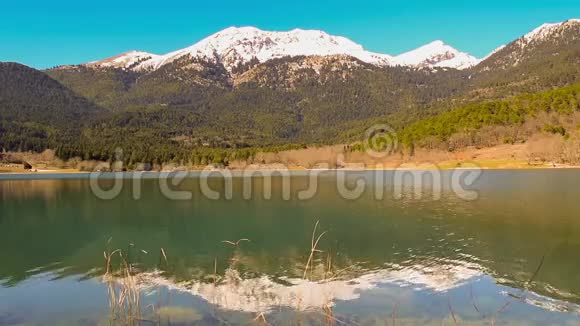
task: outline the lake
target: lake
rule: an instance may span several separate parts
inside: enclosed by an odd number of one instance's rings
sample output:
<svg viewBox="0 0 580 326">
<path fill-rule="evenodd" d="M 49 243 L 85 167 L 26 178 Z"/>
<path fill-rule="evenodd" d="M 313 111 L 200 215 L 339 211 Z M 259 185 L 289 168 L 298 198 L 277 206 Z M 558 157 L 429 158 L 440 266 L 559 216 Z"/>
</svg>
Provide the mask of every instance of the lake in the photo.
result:
<svg viewBox="0 0 580 326">
<path fill-rule="evenodd" d="M 114 175 L 106 175 L 92 183 L 87 175 L 0 175 L 0 325 L 106 325 L 132 322 L 137 324 L 190 325 L 246 324 L 254 321 L 276 325 L 390 325 L 394 324 L 559 325 L 580 325 L 580 170 L 486 170 L 472 182 L 462 181 L 463 193 L 453 188 L 453 172 L 441 172 L 442 187 L 428 177 L 415 188 L 408 175 L 399 180 L 394 172 L 357 171 L 345 172 L 319 171 L 313 177 L 302 171 L 270 178 L 257 175 L 249 177 L 234 174 L 229 183 L 217 174 L 208 178 L 197 172 L 175 181 L 156 174 L 122 174 L 117 192 L 110 196 L 95 192 L 96 185 L 105 192 L 114 188 Z M 351 195 L 357 181 L 366 184 L 362 192 Z"/>
</svg>

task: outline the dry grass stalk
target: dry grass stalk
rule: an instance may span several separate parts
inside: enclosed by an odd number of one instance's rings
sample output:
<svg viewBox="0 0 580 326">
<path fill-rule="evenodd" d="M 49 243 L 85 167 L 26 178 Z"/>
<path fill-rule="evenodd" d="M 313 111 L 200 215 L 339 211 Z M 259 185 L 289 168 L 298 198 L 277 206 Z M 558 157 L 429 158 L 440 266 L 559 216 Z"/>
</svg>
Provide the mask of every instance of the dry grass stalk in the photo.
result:
<svg viewBox="0 0 580 326">
<path fill-rule="evenodd" d="M 111 271 L 111 262 L 112 258 L 115 254 L 120 252 L 120 250 L 118 249 L 112 252 L 108 253 L 109 252 L 105 251 L 103 253 L 105 260 L 106 264 L 105 269 L 105 275 L 109 275 Z"/>
<path fill-rule="evenodd" d="M 327 262 L 325 271 L 324 276 L 324 278 L 325 282 L 328 278 L 328 275 L 332 275 L 332 256 L 330 252 L 329 252 L 327 256 Z"/>
<path fill-rule="evenodd" d="M 311 272 L 312 275 L 312 266 L 315 252 L 321 252 L 323 251 L 317 249 L 318 244 L 321 239 L 327 232 L 327 231 L 322 232 L 320 235 L 316 236 L 316 232 L 320 221 L 317 221 L 314 228 L 312 235 L 311 242 L 311 249 L 309 257 L 304 270 L 303 278 L 305 280 L 310 266 Z"/>
<path fill-rule="evenodd" d="M 545 255 L 541 258 L 540 262 L 535 271 L 531 277 L 526 284 L 526 290 L 528 289 L 531 284 L 537 276 L 543 266 L 545 259 Z"/>
<path fill-rule="evenodd" d="M 506 309 L 511 305 L 511 302 L 508 301 L 497 311 L 496 312 L 492 317 L 490 321 L 491 326 L 494 326 L 498 316 Z"/>
<path fill-rule="evenodd" d="M 168 261 L 166 253 L 164 249 L 165 248 L 161 248 L 160 250 L 165 262 L 166 266 L 168 265 Z"/>
<path fill-rule="evenodd" d="M 509 294 L 510 296 L 524 302 L 526 301 L 526 296 L 523 291 L 529 291 L 531 285 L 534 281 L 543 267 L 545 260 L 545 256 L 546 255 L 542 256 L 540 261 L 534 272 L 530 278 L 525 284 L 522 290 L 522 295 Z M 495 325 L 498 316 L 508 308 L 512 304 L 508 301 L 494 313 L 491 318 L 490 323 L 492 326 Z"/>
<path fill-rule="evenodd" d="M 334 325 L 335 321 L 335 319 L 332 308 L 330 304 L 326 304 L 328 305 L 323 306 L 323 314 L 325 319 L 324 320 L 324 324 L 329 326 Z"/>
<path fill-rule="evenodd" d="M 330 326 L 338 324 L 342 325 L 357 326 L 361 324 L 355 322 L 351 320 L 347 322 L 340 319 L 337 316 L 336 317 L 332 308 L 332 303 L 328 303 L 322 307 L 322 310 L 324 319 L 322 324 Z"/>
<path fill-rule="evenodd" d="M 141 322 L 152 322 L 141 318 L 142 314 L 140 299 L 140 291 L 136 275 L 137 273 L 133 264 L 128 261 L 128 258 L 119 248 L 109 253 L 104 252 L 105 261 L 106 265 L 104 278 L 107 284 L 108 297 L 109 303 L 111 321 L 117 324 L 122 324 L 131 325 Z M 115 271 L 112 267 L 112 262 L 113 258 L 117 253 L 120 260 L 119 269 Z M 146 309 L 150 307 L 155 311 L 155 306 L 149 305 Z"/>
<path fill-rule="evenodd" d="M 477 304 L 473 290 L 473 286 L 474 285 L 470 284 L 470 298 L 472 305 L 477 313 L 482 317 L 480 318 L 485 318 L 485 314 L 482 313 L 479 308 Z"/>
<path fill-rule="evenodd" d="M 451 301 L 448 297 L 448 308 L 455 325 L 459 324 L 458 323 L 457 319 L 454 312 L 452 308 Z"/>
<path fill-rule="evenodd" d="M 265 316 L 265 314 L 264 312 L 260 312 L 252 321 L 252 322 L 257 323 L 259 323 L 263 325 L 269 325 Z"/>
<path fill-rule="evenodd" d="M 233 241 L 229 241 L 225 240 L 221 242 L 224 243 L 229 244 L 235 247 L 238 247 L 240 243 L 245 241 L 246 242 L 250 242 L 250 240 L 248 239 L 242 238 L 244 239 L 240 239 L 234 242 Z"/>
<path fill-rule="evenodd" d="M 230 268 L 234 268 L 234 266 L 237 262 L 236 255 L 236 253 L 240 245 L 240 243 L 245 242 L 250 242 L 251 240 L 244 238 L 242 239 L 240 239 L 234 242 L 234 241 L 223 240 L 222 243 L 224 243 L 232 246 L 234 249 L 232 253 L 232 257 L 230 259 Z"/>
<path fill-rule="evenodd" d="M 396 315 L 399 303 L 400 302 L 396 301 L 393 307 L 393 310 L 391 314 L 391 321 L 393 326 L 397 325 L 396 324 Z"/>
</svg>

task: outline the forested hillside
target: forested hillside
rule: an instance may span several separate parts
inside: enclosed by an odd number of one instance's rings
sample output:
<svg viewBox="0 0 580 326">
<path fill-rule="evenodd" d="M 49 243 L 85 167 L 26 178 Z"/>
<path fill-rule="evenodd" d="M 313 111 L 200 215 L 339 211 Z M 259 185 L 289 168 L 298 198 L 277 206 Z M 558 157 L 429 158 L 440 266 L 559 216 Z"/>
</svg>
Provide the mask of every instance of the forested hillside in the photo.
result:
<svg viewBox="0 0 580 326">
<path fill-rule="evenodd" d="M 40 71 L 15 63 L 0 63 L 0 148 L 19 151 L 42 151 L 43 149 L 56 147 L 66 139 L 77 139 L 80 135 L 84 126 L 88 126 L 107 111 L 95 105 L 88 100 L 77 95 L 59 83 Z"/>
<path fill-rule="evenodd" d="M 315 144 L 330 144 L 360 139 L 358 134 L 353 138 L 345 133 L 354 123 L 387 115 L 405 112 L 405 116 L 422 115 L 422 109 L 430 105 L 442 106 L 464 88 L 466 74 L 456 70 L 419 70 L 402 67 L 379 68 L 348 57 L 289 57 L 270 61 L 264 64 L 238 68 L 237 76 L 240 81 L 235 86 L 224 77 L 224 71 L 202 69 L 203 74 L 175 70 L 180 61 L 152 73 L 115 72 L 112 68 L 91 69 L 84 67 L 70 67 L 51 70 L 47 72 L 105 107 L 109 105 L 114 113 L 102 117 L 99 123 L 85 130 L 82 142 L 62 144 L 57 153 L 62 157 L 80 156 L 89 159 L 109 160 L 116 147 L 124 148 L 137 161 L 189 160 L 193 156 L 206 156 L 205 161 L 216 161 L 215 157 L 244 156 L 261 148 L 284 148 Z"/>
<path fill-rule="evenodd" d="M 542 131 L 566 136 L 568 132 L 567 127 L 573 131 L 580 127 L 574 119 L 573 114 L 580 111 L 580 83 L 570 86 L 555 90 L 536 94 L 525 94 L 501 101 L 494 101 L 470 105 L 452 110 L 433 117 L 416 122 L 403 129 L 400 134 L 403 144 L 409 148 L 417 146 L 431 148 L 442 148 L 452 150 L 458 147 L 472 146 L 493 145 L 499 141 L 509 143 L 525 141 L 531 134 Z M 540 130 L 526 129 L 524 125 L 526 121 L 542 119 L 543 125 Z M 503 127 L 514 127 L 518 132 L 513 137 L 507 133 L 505 129 L 503 134 L 498 130 Z M 557 117 L 569 117 L 569 127 L 559 124 Z M 503 139 L 497 137 L 502 135 Z"/>
<path fill-rule="evenodd" d="M 453 149 L 458 146 L 481 145 L 493 137 L 484 132 L 487 125 L 517 126 L 541 112 L 564 115 L 577 110 L 578 85 L 539 94 L 522 95 L 505 100 L 471 104 L 469 99 L 460 97 L 470 86 L 465 73 L 454 70 L 429 71 L 404 68 L 377 68 L 358 63 L 360 67 L 348 70 L 348 74 L 330 69 L 317 72 L 307 68 L 292 72 L 293 83 L 274 88 L 254 81 L 241 83 L 234 87 L 192 84 L 187 92 L 179 91 L 182 96 L 167 96 L 167 103 L 161 103 L 153 88 L 143 90 L 148 84 L 138 86 L 146 93 L 150 92 L 151 101 L 130 103 L 129 95 L 139 80 L 126 74 L 113 74 L 114 70 L 103 70 L 96 74 L 116 81 L 108 99 L 118 103 L 128 103 L 127 107 L 113 107 L 109 110 L 101 109 L 76 95 L 38 71 L 34 76 L 42 81 L 50 81 L 53 88 L 63 92 L 78 106 L 56 106 L 62 99 L 42 100 L 43 105 L 31 105 L 20 111 L 4 105 L 2 113 L 2 128 L 8 132 L 2 138 L 3 149 L 40 151 L 50 147 L 63 159 L 79 157 L 85 160 L 112 161 L 116 148 L 123 149 L 125 162 L 129 168 L 140 162 L 159 164 L 169 162 L 200 164 L 226 164 L 237 159 L 247 159 L 262 150 L 279 150 L 315 144 L 349 143 L 359 141 L 368 125 L 384 121 L 401 130 L 401 139 L 407 150 L 416 147 Z M 278 78 L 276 74 L 284 73 L 283 81 L 288 81 L 288 67 L 306 58 L 287 58 L 268 63 L 268 69 L 258 66 L 262 82 Z M 523 133 L 518 140 L 504 134 L 502 142 L 525 141 Z M 23 90 L 10 89 L 11 94 L 25 94 Z M 27 73 L 35 70 L 13 64 Z M 143 96 L 137 96 L 138 101 L 145 101 Z M 4 104 L 12 97 L 4 96 Z M 31 118 L 26 112 L 38 114 Z M 36 112 L 42 106 L 46 111 Z M 444 112 L 451 107 L 459 108 Z"/>
</svg>

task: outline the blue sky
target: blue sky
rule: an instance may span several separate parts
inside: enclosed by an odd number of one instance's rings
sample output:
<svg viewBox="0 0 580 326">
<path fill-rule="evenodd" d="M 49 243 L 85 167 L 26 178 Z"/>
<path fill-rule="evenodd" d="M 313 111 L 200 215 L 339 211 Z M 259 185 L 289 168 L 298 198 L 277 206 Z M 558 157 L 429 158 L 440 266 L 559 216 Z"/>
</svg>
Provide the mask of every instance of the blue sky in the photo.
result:
<svg viewBox="0 0 580 326">
<path fill-rule="evenodd" d="M 572 18 L 580 18 L 580 0 L 511 0 L 464 1 L 368 0 L 334 1 L 272 0 L 268 1 L 196 0 L 137 1 L 109 0 L 3 0 L 0 6 L 0 61 L 15 61 L 38 68 L 45 68 L 63 64 L 80 63 L 100 59 L 133 49 L 142 50 L 160 54 L 188 46 L 208 35 L 230 26 L 254 26 L 268 30 L 289 30 L 295 28 L 320 29 L 332 34 L 345 36 L 373 51 L 397 55 L 439 38 L 456 48 L 482 57 L 495 48 L 516 38 L 545 22 L 557 22 Z"/>
</svg>

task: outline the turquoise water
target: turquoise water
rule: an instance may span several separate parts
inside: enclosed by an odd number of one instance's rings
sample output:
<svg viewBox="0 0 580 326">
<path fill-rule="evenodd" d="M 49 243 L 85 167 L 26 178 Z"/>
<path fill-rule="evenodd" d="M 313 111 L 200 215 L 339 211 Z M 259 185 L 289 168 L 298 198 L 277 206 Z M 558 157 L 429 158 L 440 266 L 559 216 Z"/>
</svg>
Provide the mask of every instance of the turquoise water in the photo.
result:
<svg viewBox="0 0 580 326">
<path fill-rule="evenodd" d="M 358 179 L 367 183 L 358 198 L 346 199 L 337 186 L 341 176 L 334 172 L 323 172 L 316 178 L 317 188 L 312 197 L 301 201 L 297 194 L 314 182 L 304 173 L 294 173 L 289 179 L 289 200 L 284 199 L 285 178 L 273 177 L 270 200 L 263 197 L 268 187 L 263 178 L 252 178 L 252 195 L 244 199 L 244 177 L 233 177 L 231 199 L 225 199 L 227 184 L 219 177 L 210 178 L 208 187 L 220 194 L 220 199 L 207 198 L 199 186 L 204 182 L 198 173 L 191 175 L 176 186 L 169 184 L 169 189 L 189 192 L 191 198 L 172 200 L 166 196 L 155 173 L 136 182 L 131 174 L 125 174 L 119 195 L 108 201 L 93 194 L 87 175 L 0 176 L 0 324 L 121 324 L 122 317 L 111 317 L 104 255 L 119 249 L 131 266 L 141 294 L 140 319 L 161 324 L 245 324 L 260 315 L 271 324 L 324 324 L 329 319 L 335 324 L 491 324 L 580 325 L 580 172 L 573 170 L 536 170 L 528 171 L 488 171 L 465 189 L 476 196 L 467 200 L 450 186 L 451 172 L 442 173 L 443 187 L 438 195 L 430 181 L 422 185 L 423 194 L 419 199 L 409 183 L 399 189 L 393 172 L 348 172 L 345 177 L 349 190 Z M 318 221 L 316 236 L 325 231 L 308 266 L 313 228 Z M 115 254 L 109 268 L 118 270 L 123 260 Z M 114 180 L 100 180 L 104 189 L 112 186 Z M 223 242 L 244 239 L 237 246 Z M 383 190 L 381 199 L 376 199 L 378 187 Z M 121 278 L 112 281 L 120 289 Z"/>
</svg>

